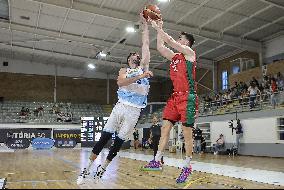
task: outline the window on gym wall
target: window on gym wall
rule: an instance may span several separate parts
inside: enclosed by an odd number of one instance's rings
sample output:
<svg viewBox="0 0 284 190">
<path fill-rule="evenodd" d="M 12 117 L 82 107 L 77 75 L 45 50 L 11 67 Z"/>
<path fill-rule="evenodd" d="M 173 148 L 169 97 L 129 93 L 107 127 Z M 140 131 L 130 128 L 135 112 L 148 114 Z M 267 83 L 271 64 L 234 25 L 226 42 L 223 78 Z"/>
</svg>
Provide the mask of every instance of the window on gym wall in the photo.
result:
<svg viewBox="0 0 284 190">
<path fill-rule="evenodd" d="M 0 19 L 3 19 L 8 20 L 9 18 L 9 11 L 8 0 L 0 0 Z"/>
<path fill-rule="evenodd" d="M 233 74 L 236 74 L 240 72 L 240 67 L 238 66 L 233 66 Z"/>
<path fill-rule="evenodd" d="M 222 90 L 227 90 L 228 88 L 228 71 L 223 71 L 222 74 Z"/>
</svg>

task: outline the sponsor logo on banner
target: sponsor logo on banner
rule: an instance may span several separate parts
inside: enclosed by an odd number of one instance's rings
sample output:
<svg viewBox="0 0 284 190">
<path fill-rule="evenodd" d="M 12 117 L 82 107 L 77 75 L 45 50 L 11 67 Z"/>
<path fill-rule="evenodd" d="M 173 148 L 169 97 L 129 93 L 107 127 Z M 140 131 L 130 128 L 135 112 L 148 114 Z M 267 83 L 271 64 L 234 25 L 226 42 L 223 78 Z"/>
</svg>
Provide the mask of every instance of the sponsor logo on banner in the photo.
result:
<svg viewBox="0 0 284 190">
<path fill-rule="evenodd" d="M 75 139 L 56 139 L 55 142 L 55 147 L 60 148 L 73 148 L 75 147 L 77 143 L 76 143 Z"/>
<path fill-rule="evenodd" d="M 54 145 L 54 141 L 52 139 L 48 138 L 37 138 L 33 139 L 32 143 L 32 147 L 35 149 L 51 149 Z"/>
<path fill-rule="evenodd" d="M 30 145 L 30 141 L 27 139 L 18 139 L 20 138 L 15 139 L 9 138 L 6 143 L 6 146 L 11 149 L 27 149 Z"/>
<path fill-rule="evenodd" d="M 64 139 L 72 139 L 76 141 L 76 143 L 80 143 L 81 141 L 81 131 L 80 129 L 74 130 L 75 129 L 70 130 L 66 130 L 54 129 L 53 134 L 53 136 L 54 140 L 61 139 L 59 140 Z"/>
<path fill-rule="evenodd" d="M 30 141 L 35 138 L 51 138 L 51 128 L 47 129 L 26 128 L 24 128 L 14 129 L 10 128 L 12 129 L 0 129 L 0 143 L 6 143 L 9 138 L 18 139 L 29 139 Z"/>
</svg>

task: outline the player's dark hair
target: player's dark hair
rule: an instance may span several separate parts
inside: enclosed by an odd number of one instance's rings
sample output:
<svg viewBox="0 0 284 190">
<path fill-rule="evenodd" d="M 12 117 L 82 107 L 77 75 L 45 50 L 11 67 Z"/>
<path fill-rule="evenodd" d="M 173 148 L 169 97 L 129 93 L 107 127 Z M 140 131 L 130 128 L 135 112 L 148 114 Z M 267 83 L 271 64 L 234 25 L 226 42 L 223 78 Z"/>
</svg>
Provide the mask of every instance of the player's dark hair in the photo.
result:
<svg viewBox="0 0 284 190">
<path fill-rule="evenodd" d="M 190 34 L 185 32 L 181 32 L 181 35 L 185 36 L 186 38 L 189 42 L 189 47 L 192 47 L 195 42 L 195 40 L 193 36 L 193 35 Z"/>
<path fill-rule="evenodd" d="M 132 52 L 128 55 L 127 60 L 127 64 L 129 62 L 129 58 L 133 55 L 138 54 L 136 52 Z"/>
</svg>

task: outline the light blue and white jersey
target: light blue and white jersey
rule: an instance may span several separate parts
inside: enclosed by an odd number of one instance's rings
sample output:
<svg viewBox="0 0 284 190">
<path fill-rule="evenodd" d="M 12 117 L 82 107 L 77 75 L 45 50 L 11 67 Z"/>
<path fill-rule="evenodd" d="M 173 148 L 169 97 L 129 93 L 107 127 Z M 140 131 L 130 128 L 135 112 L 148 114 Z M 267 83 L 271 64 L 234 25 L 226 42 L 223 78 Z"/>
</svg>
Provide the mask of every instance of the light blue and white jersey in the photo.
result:
<svg viewBox="0 0 284 190">
<path fill-rule="evenodd" d="M 145 108 L 147 105 L 147 96 L 150 88 L 149 81 L 147 78 L 143 78 L 127 86 L 123 86 L 119 88 L 117 92 L 118 96 L 118 101 L 124 104 L 138 108 Z M 135 77 L 144 73 L 143 69 L 139 67 L 135 68 L 136 69 L 127 68 L 126 74 L 126 78 L 130 78 Z"/>
</svg>

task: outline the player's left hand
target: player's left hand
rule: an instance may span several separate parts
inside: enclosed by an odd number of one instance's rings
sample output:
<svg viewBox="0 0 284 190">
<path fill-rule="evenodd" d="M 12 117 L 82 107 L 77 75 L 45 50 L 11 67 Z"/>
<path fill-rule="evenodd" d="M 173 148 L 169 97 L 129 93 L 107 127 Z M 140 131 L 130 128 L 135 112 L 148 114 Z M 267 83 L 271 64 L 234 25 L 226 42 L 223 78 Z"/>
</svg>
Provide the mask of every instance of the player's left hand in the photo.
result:
<svg viewBox="0 0 284 190">
<path fill-rule="evenodd" d="M 153 28 L 157 30 L 158 30 L 162 29 L 163 25 L 163 21 L 161 20 L 153 21 L 155 20 L 150 20 L 151 23 Z"/>
</svg>

